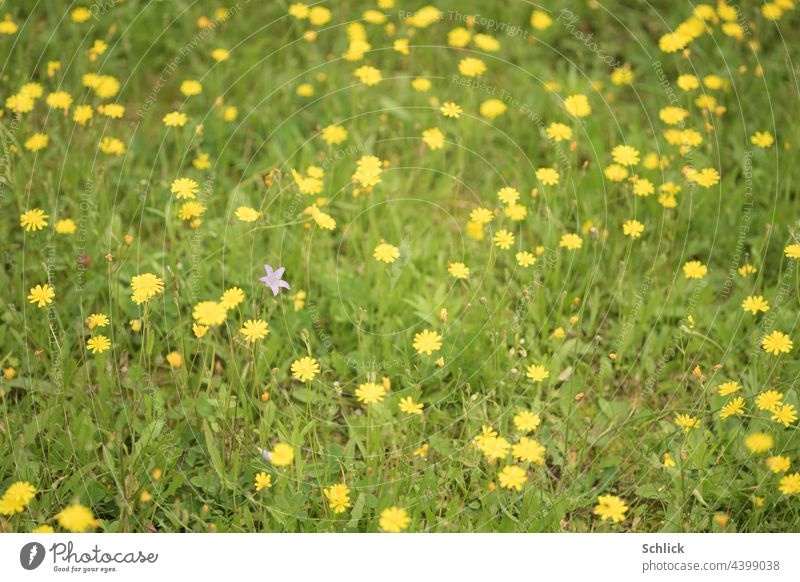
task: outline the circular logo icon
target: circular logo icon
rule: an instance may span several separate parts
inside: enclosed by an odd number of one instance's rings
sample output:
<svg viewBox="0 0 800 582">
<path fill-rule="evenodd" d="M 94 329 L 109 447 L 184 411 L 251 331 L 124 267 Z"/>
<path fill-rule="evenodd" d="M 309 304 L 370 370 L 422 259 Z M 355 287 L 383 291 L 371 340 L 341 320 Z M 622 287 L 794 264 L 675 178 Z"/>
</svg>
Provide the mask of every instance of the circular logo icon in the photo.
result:
<svg viewBox="0 0 800 582">
<path fill-rule="evenodd" d="M 45 549 L 43 545 L 37 542 L 30 542 L 23 546 L 20 552 L 20 562 L 23 568 L 27 570 L 33 570 L 40 566 L 45 557 Z"/>
</svg>

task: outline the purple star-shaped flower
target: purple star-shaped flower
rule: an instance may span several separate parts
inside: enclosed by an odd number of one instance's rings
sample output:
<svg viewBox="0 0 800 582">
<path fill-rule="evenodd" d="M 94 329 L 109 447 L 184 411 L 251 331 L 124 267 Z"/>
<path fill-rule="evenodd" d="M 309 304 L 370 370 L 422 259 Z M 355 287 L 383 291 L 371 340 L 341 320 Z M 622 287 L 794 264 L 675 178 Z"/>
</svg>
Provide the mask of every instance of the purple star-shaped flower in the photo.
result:
<svg viewBox="0 0 800 582">
<path fill-rule="evenodd" d="M 269 264 L 264 264 L 266 276 L 260 278 L 259 280 L 263 282 L 265 286 L 271 289 L 274 296 L 278 296 L 280 288 L 291 289 L 290 285 L 286 281 L 282 280 L 282 276 L 286 268 L 280 267 L 274 271 Z"/>
</svg>

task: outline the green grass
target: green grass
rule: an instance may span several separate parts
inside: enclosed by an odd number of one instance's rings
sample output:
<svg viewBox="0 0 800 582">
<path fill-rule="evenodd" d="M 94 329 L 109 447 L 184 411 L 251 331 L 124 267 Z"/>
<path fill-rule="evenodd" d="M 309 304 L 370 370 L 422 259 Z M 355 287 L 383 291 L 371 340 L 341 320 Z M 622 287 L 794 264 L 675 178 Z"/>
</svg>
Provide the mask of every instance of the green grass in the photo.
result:
<svg viewBox="0 0 800 582">
<path fill-rule="evenodd" d="M 381 26 L 365 24 L 372 49 L 361 62 L 345 62 L 346 27 L 374 3 L 333 2 L 333 19 L 311 43 L 301 38 L 310 25 L 286 15 L 286 2 L 230 4 L 231 18 L 203 35 L 195 22 L 214 10 L 188 2 L 121 3 L 96 20 L 74 24 L 65 1 L 3 7 L 21 27 L 18 34 L 0 37 L 3 101 L 32 79 L 46 88 L 33 111 L 18 117 L 4 109 L 0 244 L 3 249 L 0 366 L 17 370 L 0 384 L 0 491 L 19 480 L 32 482 L 39 492 L 24 512 L 0 518 L 1 531 L 30 531 L 75 501 L 92 508 L 104 531 L 376 531 L 381 510 L 399 505 L 411 515 L 408 531 L 792 531 L 800 518 L 798 495 L 783 495 L 763 458 L 780 453 L 800 464 L 797 421 L 786 429 L 755 408 L 755 394 L 773 388 L 797 407 L 797 351 L 777 358 L 760 350 L 761 337 L 780 329 L 797 340 L 798 268 L 783 252 L 798 227 L 797 164 L 796 12 L 787 12 L 775 27 L 754 7 L 743 8 L 751 36 L 742 43 L 715 31 L 692 42 L 689 57 L 659 52 L 658 38 L 691 15 L 691 4 L 614 2 L 591 11 L 584 2 L 562 3 L 581 18 L 577 27 L 636 74 L 632 86 L 612 86 L 609 67 L 558 21 L 545 32 L 532 31 L 528 3 L 441 2 L 445 19 L 412 35 L 410 57 L 391 50 L 393 39 L 409 37 L 398 11 L 420 8 L 420 1 L 385 10 L 397 29 L 393 38 Z M 471 442 L 485 424 L 516 442 L 513 416 L 523 408 L 541 414 L 542 426 L 530 436 L 546 446 L 545 466 L 524 464 L 529 477 L 521 492 L 489 487 L 512 458 L 489 463 Z M 614 146 L 624 143 L 671 159 L 664 171 L 636 169 L 656 185 L 671 180 L 683 186 L 674 210 L 602 176 Z M 496 54 L 447 46 L 447 31 L 465 23 L 450 16 L 451 9 L 523 27 L 528 37 L 494 32 L 502 47 Z M 80 83 L 88 72 L 114 75 L 123 87 L 114 99 L 128 108 L 122 120 L 96 116 L 86 128 L 71 121 L 75 105 L 107 103 Z M 290 172 L 323 166 L 325 209 L 338 222 L 334 232 L 307 227 L 303 210 L 317 198 L 298 193 Z M 501 208 L 495 193 L 506 184 L 518 188 L 529 215 L 515 224 L 500 213 L 478 242 L 464 228 L 475 207 Z M 192 335 L 192 305 L 241 286 L 247 299 L 201 340 Z M 664 140 L 659 108 L 682 105 L 705 141 L 686 158 Z M 674 82 L 682 73 L 722 76 L 729 89 L 710 92 L 727 111 L 706 116 Z M 207 211 L 198 230 L 182 223 L 170 185 L 177 176 L 197 179 Z M 352 196 L 356 159 L 369 153 L 389 162 L 374 193 Z M 146 271 L 164 277 L 165 292 L 142 309 L 130 300 L 130 277 Z M 743 384 L 746 415 L 721 421 L 718 411 L 727 400 L 711 390 L 730 378 Z M 107 313 L 112 350 L 93 356 L 85 349 L 90 313 Z M 623 523 L 604 522 L 592 514 L 598 495 L 617 494 L 631 506 Z M 465 55 L 485 60 L 484 89 L 461 86 L 452 79 Z M 387 376 L 393 386 L 383 403 L 363 406 L 352 396 L 358 384 Z M 259 283 L 264 263 L 284 266 L 293 290 L 275 297 Z M 686 165 L 719 168 L 722 183 L 709 189 L 690 186 L 680 171 Z M 318 358 L 323 372 L 307 386 L 291 379 L 290 364 L 306 354 Z M 321 491 L 339 481 L 351 489 L 351 509 L 334 516 Z M 415 354 L 412 337 L 427 327 L 443 334 L 443 348 L 432 357 Z M 290 468 L 271 467 L 259 453 L 279 442 L 291 443 L 297 454 Z M 577 92 L 588 95 L 594 113 L 578 123 L 563 111 L 562 99 Z M 251 348 L 237 332 L 246 319 L 267 319 L 271 333 Z M 478 114 L 480 103 L 504 91 L 514 101 L 505 114 L 491 121 Z M 49 281 L 57 292 L 53 305 L 40 310 L 25 300 L 30 288 Z M 555 120 L 573 126 L 575 146 L 550 142 L 541 130 Z M 18 215 L 40 207 L 50 216 L 47 229 L 25 234 Z M 380 68 L 385 80 L 373 87 L 359 86 L 351 71 L 366 63 Z M 750 454 L 742 439 L 759 430 L 774 437 L 770 454 Z M 381 238 L 401 248 L 401 259 L 389 267 L 371 258 Z M 45 96 L 59 88 L 75 98 L 69 116 L 45 106 Z M 346 143 L 328 147 L 317 134 L 333 122 L 349 131 Z M 753 293 L 769 300 L 771 310 L 754 318 L 739 307 Z M 702 282 L 683 279 L 682 264 L 696 258 L 710 267 Z M 430 98 L 456 101 L 465 111 L 458 121 L 443 118 Z M 446 147 L 432 152 L 419 138 L 431 126 L 445 131 Z M 96 150 L 105 135 L 125 141 L 127 152 L 119 158 Z M 504 252 L 490 243 L 500 227 L 516 232 L 515 248 Z M 544 188 L 533 175 L 542 166 L 557 167 L 561 184 Z M 423 417 L 402 414 L 397 402 L 408 395 L 425 404 Z M 622 236 L 622 223 L 634 217 L 647 226 L 639 241 Z M 160 118 L 178 108 L 191 119 L 184 128 L 165 128 Z M 564 232 L 582 233 L 583 248 L 573 253 L 557 246 Z M 545 363 L 551 377 L 537 385 L 524 377 L 529 364 Z M 264 211 L 257 223 L 240 223 L 233 213 L 242 204 Z M 545 249 L 534 268 L 518 268 L 514 253 Z M 49 134 L 49 147 L 34 154 L 23 143 L 39 130 Z M 686 434 L 673 423 L 681 412 L 699 417 L 701 427 Z M 749 138 L 758 130 L 777 136 L 774 148 L 755 149 Z M 201 80 L 204 93 L 187 99 L 178 90 L 183 79 Z M 472 270 L 466 282 L 448 276 L 451 261 L 464 261 Z M 54 223 L 72 217 L 79 231 L 71 236 L 55 234 Z M 253 479 L 260 470 L 272 474 L 273 487 L 255 493 Z M 239 109 L 235 122 L 222 120 L 216 98 Z M 433 81 L 429 93 L 414 92 L 409 82 L 420 75 Z M 96 38 L 110 46 L 94 63 L 86 55 Z M 201 151 L 209 154 L 213 167 L 200 172 L 190 164 Z M 176 350 L 184 364 L 174 371 L 163 358 Z M 306 306 L 295 312 L 292 294 L 305 290 Z M 59 59 L 63 69 L 48 79 L 46 62 Z M 313 98 L 295 94 L 301 82 L 315 86 Z M 209 54 L 222 46 L 232 53 L 219 64 Z M 747 262 L 759 270 L 743 278 L 735 270 Z M 677 101 L 672 104 L 658 73 L 662 70 Z M 145 321 L 144 334 L 130 331 L 132 319 Z M 425 442 L 431 447 L 425 459 L 412 453 Z M 661 467 L 667 451 L 678 467 Z"/>
</svg>

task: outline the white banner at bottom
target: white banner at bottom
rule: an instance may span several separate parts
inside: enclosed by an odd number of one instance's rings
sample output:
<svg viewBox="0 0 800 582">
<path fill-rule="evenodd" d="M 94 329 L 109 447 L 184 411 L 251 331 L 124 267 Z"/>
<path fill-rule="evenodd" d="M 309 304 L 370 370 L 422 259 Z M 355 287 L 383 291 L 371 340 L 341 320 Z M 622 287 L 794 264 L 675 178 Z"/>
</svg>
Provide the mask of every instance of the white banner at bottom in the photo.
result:
<svg viewBox="0 0 800 582">
<path fill-rule="evenodd" d="M 769 580 L 800 580 L 800 534 L 355 534 L 0 534 L 0 581 L 105 580 L 111 582 L 184 579 L 197 575 L 199 580 L 256 580 L 395 581 L 412 582 L 416 579 L 473 580 L 484 582 L 514 576 L 514 580 L 578 579 L 582 575 L 594 580 Z"/>
</svg>

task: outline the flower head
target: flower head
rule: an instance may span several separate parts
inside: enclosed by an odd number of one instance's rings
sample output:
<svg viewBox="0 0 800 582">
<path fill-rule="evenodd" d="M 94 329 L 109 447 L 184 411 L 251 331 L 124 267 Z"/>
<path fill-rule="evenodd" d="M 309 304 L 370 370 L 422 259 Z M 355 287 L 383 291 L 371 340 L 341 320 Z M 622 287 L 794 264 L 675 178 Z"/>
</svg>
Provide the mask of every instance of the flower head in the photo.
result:
<svg viewBox="0 0 800 582">
<path fill-rule="evenodd" d="M 719 396 L 727 396 L 738 391 L 742 388 L 738 382 L 734 381 L 730 381 L 719 385 L 717 388 Z"/>
<path fill-rule="evenodd" d="M 418 354 L 423 354 L 430 355 L 434 352 L 439 350 L 442 346 L 442 337 L 437 332 L 426 329 L 416 334 L 413 341 L 413 346 Z"/>
<path fill-rule="evenodd" d="M 194 96 L 198 95 L 202 93 L 203 88 L 201 83 L 195 80 L 184 80 L 181 84 L 180 88 L 180 92 L 186 96 Z"/>
<path fill-rule="evenodd" d="M 623 499 L 617 496 L 611 495 L 598 496 L 598 503 L 594 508 L 593 513 L 600 516 L 604 522 L 609 519 L 616 523 L 624 521 L 628 507 Z"/>
<path fill-rule="evenodd" d="M 685 263 L 683 266 L 684 275 L 686 279 L 702 279 L 706 275 L 708 270 L 706 266 L 701 263 L 702 262 L 696 260 L 692 260 Z"/>
<path fill-rule="evenodd" d="M 90 509 L 80 504 L 74 504 L 65 508 L 55 516 L 56 519 L 61 527 L 75 533 L 81 533 L 97 527 L 99 523 Z"/>
<path fill-rule="evenodd" d="M 761 410 L 773 411 L 779 407 L 784 396 L 783 394 L 773 390 L 768 390 L 760 393 L 756 398 L 756 407 Z"/>
<path fill-rule="evenodd" d="M 72 96 L 68 93 L 64 91 L 57 91 L 49 94 L 46 100 L 48 106 L 54 109 L 68 110 L 73 100 Z"/>
<path fill-rule="evenodd" d="M 752 453 L 761 453 L 765 452 L 771 448 L 773 444 L 773 438 L 768 434 L 760 432 L 756 432 L 749 435 L 745 438 L 744 443 L 748 450 Z"/>
<path fill-rule="evenodd" d="M 502 469 L 498 476 L 501 487 L 511 490 L 521 491 L 523 486 L 527 481 L 527 475 L 524 469 L 516 465 L 508 465 Z"/>
<path fill-rule="evenodd" d="M 569 250 L 579 250 L 582 246 L 582 240 L 580 236 L 574 233 L 567 233 L 562 236 L 559 243 L 559 247 L 568 249 Z"/>
<path fill-rule="evenodd" d="M 797 412 L 795 406 L 791 404 L 783 404 L 773 410 L 772 420 L 781 424 L 785 427 L 787 427 L 797 420 Z"/>
<path fill-rule="evenodd" d="M 792 244 L 786 246 L 784 250 L 784 254 L 789 258 L 795 259 L 800 258 L 800 244 Z"/>
<path fill-rule="evenodd" d="M 374 249 L 373 256 L 377 261 L 391 264 L 400 257 L 400 251 L 396 246 L 383 242 Z"/>
<path fill-rule="evenodd" d="M 109 325 L 110 321 L 107 315 L 100 313 L 92 314 L 87 318 L 87 326 L 89 329 L 93 329 L 97 327 L 104 327 Z"/>
<path fill-rule="evenodd" d="M 521 251 L 516 253 L 515 257 L 518 265 L 523 268 L 527 268 L 535 264 L 537 260 L 535 256 L 531 253 L 527 251 Z"/>
<path fill-rule="evenodd" d="M 636 220 L 628 220 L 623 223 L 623 234 L 630 237 L 635 239 L 640 237 L 645 228 L 643 224 Z"/>
<path fill-rule="evenodd" d="M 119 156 L 125 152 L 125 144 L 119 139 L 108 136 L 106 136 L 101 141 L 98 147 L 104 153 Z"/>
<path fill-rule="evenodd" d="M 110 340 L 106 336 L 102 335 L 98 335 L 91 338 L 87 341 L 87 348 L 94 354 L 102 353 L 110 349 L 111 345 Z"/>
<path fill-rule="evenodd" d="M 258 279 L 267 287 L 272 291 L 274 296 L 277 296 L 282 288 L 289 290 L 292 287 L 287 282 L 282 279 L 285 269 L 283 266 L 273 271 L 273 270 L 270 264 L 264 264 L 266 275 Z"/>
<path fill-rule="evenodd" d="M 713 168 L 704 168 L 698 172 L 694 172 L 687 176 L 688 179 L 707 189 L 716 184 L 720 181 L 720 176 L 718 171 Z"/>
<path fill-rule="evenodd" d="M 243 290 L 238 287 L 232 287 L 224 292 L 219 302 L 227 310 L 233 309 L 242 303 L 245 297 Z"/>
<path fill-rule="evenodd" d="M 390 507 L 382 511 L 380 516 L 379 523 L 381 529 L 386 532 L 393 533 L 398 533 L 407 528 L 410 522 L 410 519 L 405 509 L 397 507 Z"/>
<path fill-rule="evenodd" d="M 479 59 L 471 57 L 467 57 L 460 61 L 458 67 L 461 74 L 468 77 L 476 77 L 482 75 L 486 70 L 486 65 Z"/>
<path fill-rule="evenodd" d="M 150 299 L 162 293 L 164 289 L 164 284 L 163 279 L 151 273 L 145 273 L 131 277 L 132 300 L 136 303 L 139 304 L 146 302 Z"/>
<path fill-rule="evenodd" d="M 399 403 L 399 407 L 400 411 L 407 414 L 418 415 L 422 415 L 423 413 L 424 404 L 416 402 L 412 397 L 406 397 L 401 399 Z"/>
<path fill-rule="evenodd" d="M 259 472 L 256 476 L 254 485 L 256 492 L 260 491 L 265 488 L 272 488 L 272 482 L 271 475 L 265 472 Z"/>
<path fill-rule="evenodd" d="M 20 215 L 20 224 L 27 232 L 35 232 L 42 229 L 47 226 L 48 222 L 47 221 L 48 215 L 45 214 L 43 210 L 37 208 L 25 212 Z"/>
<path fill-rule="evenodd" d="M 557 185 L 560 180 L 558 172 L 552 168 L 543 167 L 536 170 L 535 174 L 537 179 L 544 185 L 547 186 Z"/>
<path fill-rule="evenodd" d="M 769 470 L 775 473 L 779 473 L 787 471 L 791 466 L 791 461 L 790 457 L 778 455 L 769 457 L 765 460 L 765 464 Z"/>
<path fill-rule="evenodd" d="M 325 127 L 322 131 L 321 136 L 323 140 L 330 145 L 337 145 L 346 141 L 348 134 L 347 130 L 341 126 L 334 124 Z"/>
<path fill-rule="evenodd" d="M 351 506 L 349 495 L 350 495 L 350 489 L 343 483 L 333 485 L 329 488 L 323 489 L 323 493 L 335 515 L 337 514 L 345 512 L 347 508 Z"/>
<path fill-rule="evenodd" d="M 245 206 L 241 206 L 236 209 L 235 214 L 238 220 L 249 223 L 257 221 L 261 217 L 262 213 L 259 211 L 250 207 Z"/>
<path fill-rule="evenodd" d="M 784 476 L 780 481 L 779 491 L 785 495 L 800 494 L 800 473 L 795 473 Z"/>
<path fill-rule="evenodd" d="M 727 418 L 730 416 L 742 416 L 744 413 L 744 399 L 741 397 L 736 397 L 727 403 L 723 406 L 720 412 L 720 418 L 723 419 Z"/>
<path fill-rule="evenodd" d="M 541 382 L 549 377 L 549 373 L 545 366 L 540 364 L 533 364 L 527 367 L 527 377 L 531 380 L 536 383 Z"/>
<path fill-rule="evenodd" d="M 278 443 L 268 454 L 268 458 L 273 465 L 280 467 L 289 465 L 293 462 L 295 454 L 294 449 L 288 443 Z"/>
<path fill-rule="evenodd" d="M 511 449 L 511 445 L 507 439 L 501 436 L 482 435 L 476 442 L 478 448 L 490 461 L 506 457 Z"/>
<path fill-rule="evenodd" d="M 700 420 L 687 414 L 681 414 L 676 417 L 674 421 L 676 425 L 684 429 L 684 432 L 688 433 L 691 429 L 699 427 L 700 423 Z"/>
<path fill-rule="evenodd" d="M 566 124 L 554 122 L 549 125 L 545 131 L 546 136 L 551 140 L 555 142 L 558 142 L 571 139 L 573 134 L 571 128 Z"/>
<path fill-rule="evenodd" d="M 625 145 L 618 145 L 612 149 L 612 157 L 616 163 L 625 166 L 634 166 L 638 164 L 640 160 L 640 152 L 631 146 Z"/>
<path fill-rule="evenodd" d="M 214 301 L 201 301 L 194 306 L 192 314 L 193 319 L 197 321 L 201 325 L 213 327 L 220 325 L 226 320 L 227 315 L 227 311 L 221 303 Z"/>
<path fill-rule="evenodd" d="M 479 111 L 482 116 L 489 119 L 493 119 L 502 115 L 507 111 L 507 107 L 506 103 L 499 99 L 489 99 L 480 104 Z"/>
<path fill-rule="evenodd" d="M 515 241 L 515 237 L 513 233 L 505 229 L 497 231 L 493 239 L 495 245 L 499 248 L 504 250 L 508 250 L 513 245 Z"/>
<path fill-rule="evenodd" d="M 56 222 L 55 227 L 56 233 L 61 234 L 65 234 L 69 235 L 75 233 L 77 229 L 77 225 L 73 220 L 68 218 L 69 219 L 62 219 Z"/>
<path fill-rule="evenodd" d="M 182 112 L 175 111 L 167 114 L 163 117 L 163 123 L 168 127 L 181 127 L 185 125 L 188 121 L 188 117 Z"/>
<path fill-rule="evenodd" d="M 749 311 L 752 315 L 756 315 L 759 312 L 765 312 L 769 310 L 769 303 L 761 296 L 749 296 L 743 300 L 741 306 L 744 311 Z"/>
<path fill-rule="evenodd" d="M 773 331 L 762 339 L 761 344 L 764 351 L 773 355 L 779 355 L 783 353 L 789 353 L 793 347 L 793 343 L 789 336 L 779 331 Z"/>
<path fill-rule="evenodd" d="M 179 369 L 182 365 L 183 361 L 183 357 L 178 351 L 172 351 L 166 355 L 165 359 L 172 369 Z"/>
<path fill-rule="evenodd" d="M 609 164 L 604 170 L 604 174 L 606 178 L 613 182 L 620 182 L 627 178 L 629 174 L 628 170 L 624 167 L 620 165 L 616 164 Z"/>
<path fill-rule="evenodd" d="M 382 76 L 381 71 L 374 67 L 365 65 L 355 70 L 353 74 L 366 86 L 374 86 L 381 82 Z"/>
<path fill-rule="evenodd" d="M 548 28 L 552 25 L 553 21 L 549 14 L 547 12 L 540 10 L 534 10 L 531 15 L 530 22 L 532 27 L 537 30 L 544 30 Z"/>
<path fill-rule="evenodd" d="M 469 276 L 470 270 L 464 263 L 460 262 L 454 262 L 449 264 L 448 271 L 450 275 L 457 279 L 465 279 Z"/>
<path fill-rule="evenodd" d="M 445 143 L 445 134 L 438 128 L 431 128 L 423 131 L 422 134 L 422 141 L 432 150 L 437 150 L 442 148 Z"/>
<path fill-rule="evenodd" d="M 194 180 L 187 178 L 179 178 L 174 180 L 171 186 L 171 192 L 179 199 L 194 199 L 199 189 L 198 183 Z"/>
<path fill-rule="evenodd" d="M 579 118 L 587 116 L 591 114 L 591 107 L 587 97 L 581 93 L 567 97 L 564 101 L 564 107 L 569 114 Z"/>
<path fill-rule="evenodd" d="M 25 149 L 35 152 L 45 148 L 49 143 L 49 138 L 47 134 L 41 133 L 36 133 L 26 140 L 24 144 Z"/>
<path fill-rule="evenodd" d="M 768 148 L 772 146 L 774 142 L 773 136 L 768 132 L 756 132 L 751 138 L 751 143 L 756 146 L 762 148 Z"/>
<path fill-rule="evenodd" d="M 455 119 L 459 118 L 463 110 L 459 105 L 453 102 L 445 102 L 440 108 L 440 112 L 446 117 Z"/>
<path fill-rule="evenodd" d="M 481 207 L 473 210 L 470 214 L 470 221 L 481 225 L 486 224 L 490 222 L 494 219 L 494 214 L 491 210 Z"/>
<path fill-rule="evenodd" d="M 320 373 L 320 367 L 317 361 L 313 358 L 306 356 L 294 361 L 291 365 L 291 371 L 294 378 L 302 382 L 309 382 Z"/>
<path fill-rule="evenodd" d="M 535 430 L 540 426 L 541 422 L 540 416 L 527 410 L 522 410 L 513 419 L 514 427 L 521 431 L 530 432 Z"/>
<path fill-rule="evenodd" d="M 259 340 L 265 338 L 269 331 L 269 327 L 266 321 L 260 319 L 256 320 L 248 320 L 244 322 L 243 326 L 239 331 L 249 343 L 254 343 Z"/>
<path fill-rule="evenodd" d="M 34 498 L 36 493 L 36 489 L 32 484 L 22 481 L 17 481 L 11 485 L 0 499 L 0 515 L 10 515 L 22 512 Z"/>
<path fill-rule="evenodd" d="M 531 462 L 540 465 L 544 464 L 544 459 L 545 447 L 541 445 L 538 441 L 523 436 L 518 442 L 512 446 L 512 455 L 520 461 L 527 462 Z"/>
<path fill-rule="evenodd" d="M 37 285 L 29 290 L 30 292 L 27 298 L 31 304 L 36 304 L 38 308 L 43 308 L 52 302 L 55 295 L 54 289 L 48 284 L 43 285 Z"/>
<path fill-rule="evenodd" d="M 369 382 L 368 383 L 360 384 L 356 390 L 355 393 L 357 400 L 365 404 L 373 404 L 383 401 L 387 392 L 386 388 L 381 384 Z"/>
</svg>

